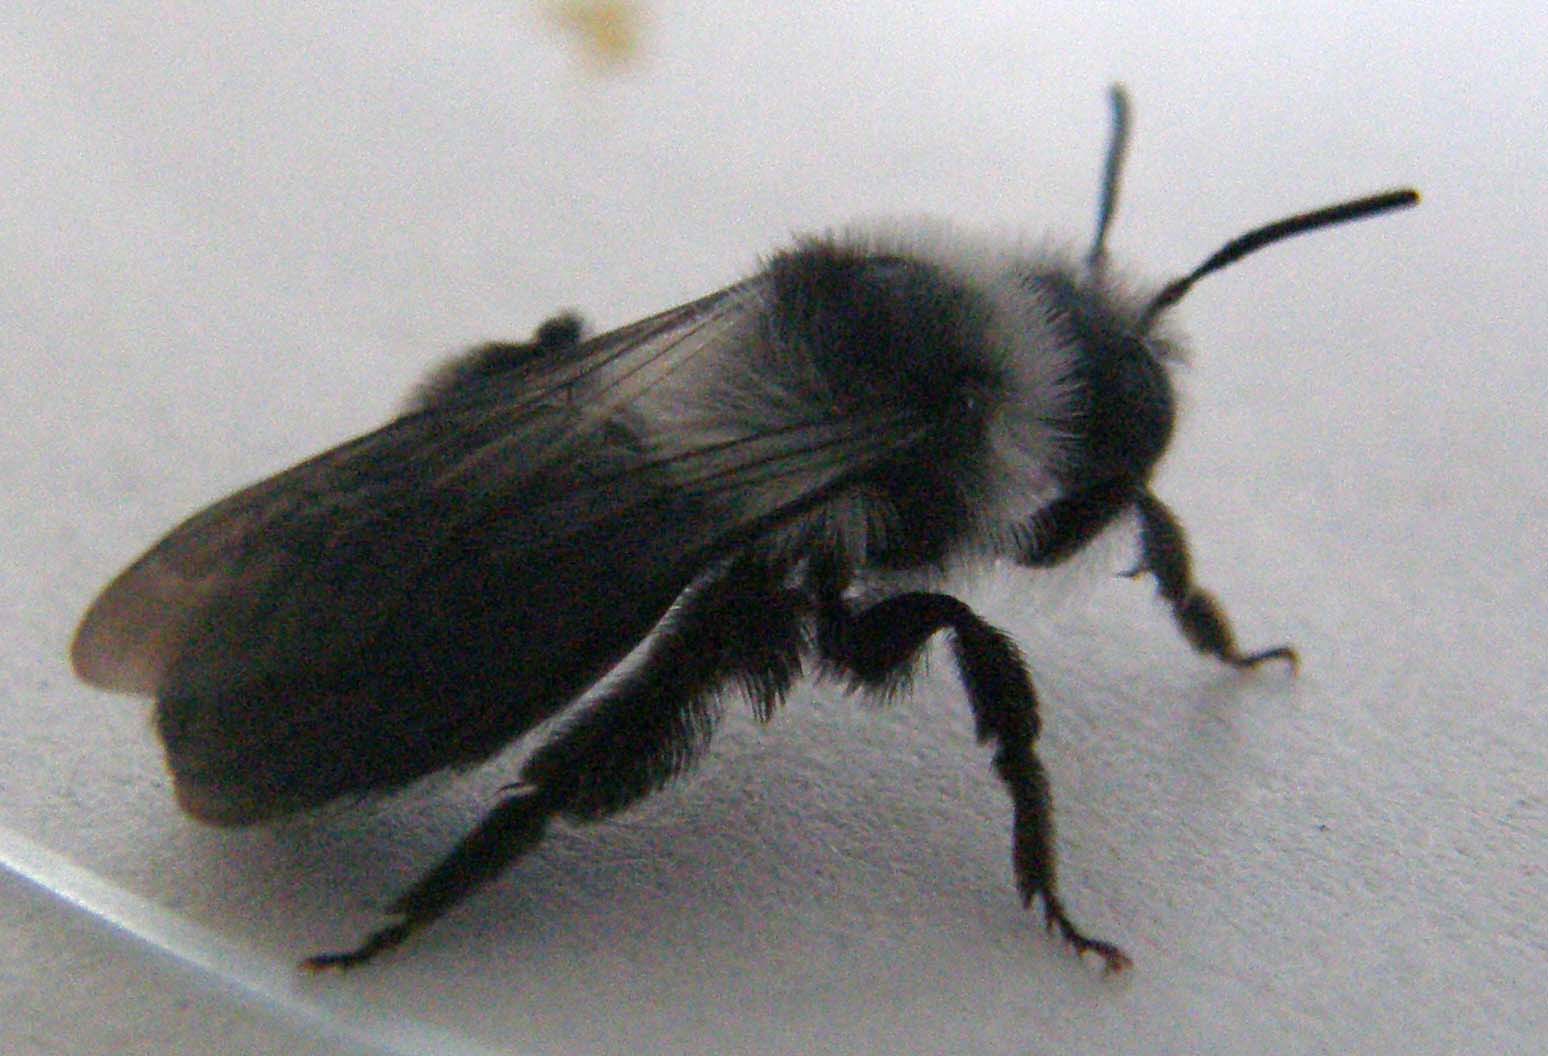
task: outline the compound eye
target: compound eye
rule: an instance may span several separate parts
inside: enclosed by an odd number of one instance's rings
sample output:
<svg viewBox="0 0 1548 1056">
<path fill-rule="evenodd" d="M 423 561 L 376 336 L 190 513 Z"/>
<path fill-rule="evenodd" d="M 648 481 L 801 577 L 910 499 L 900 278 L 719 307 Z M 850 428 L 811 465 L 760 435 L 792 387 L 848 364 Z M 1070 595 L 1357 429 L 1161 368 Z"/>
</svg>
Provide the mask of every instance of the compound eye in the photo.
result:
<svg viewBox="0 0 1548 1056">
<path fill-rule="evenodd" d="M 1127 336 L 1114 340 L 1104 340 L 1084 345 L 1077 375 L 1084 390 L 1084 412 L 1078 421 L 1086 463 L 1080 467 L 1087 478 L 1143 480 L 1168 444 L 1175 413 L 1173 393 L 1164 366 L 1150 353 L 1143 340 Z"/>
</svg>

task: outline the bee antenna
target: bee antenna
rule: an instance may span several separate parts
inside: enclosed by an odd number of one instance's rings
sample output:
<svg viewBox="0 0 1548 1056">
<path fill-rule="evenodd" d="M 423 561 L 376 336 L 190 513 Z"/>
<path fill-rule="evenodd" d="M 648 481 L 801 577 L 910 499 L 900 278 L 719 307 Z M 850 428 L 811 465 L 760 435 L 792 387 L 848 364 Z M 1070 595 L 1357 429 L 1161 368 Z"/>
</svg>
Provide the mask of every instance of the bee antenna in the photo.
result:
<svg viewBox="0 0 1548 1056">
<path fill-rule="evenodd" d="M 1421 197 L 1416 190 L 1404 188 L 1349 201 L 1293 216 L 1256 228 L 1228 242 L 1192 271 L 1168 284 L 1150 302 L 1141 317 L 1140 328 L 1146 329 L 1159 314 L 1179 302 L 1198 280 L 1266 246 L 1301 233 L 1417 204 Z"/>
<path fill-rule="evenodd" d="M 1112 126 L 1104 167 L 1095 233 L 1087 258 L 1088 268 L 1094 272 L 1100 270 L 1107 258 L 1106 235 L 1116 208 L 1129 132 L 1129 103 L 1127 94 L 1122 84 L 1114 84 L 1110 89 L 1109 96 L 1112 112 Z"/>
</svg>

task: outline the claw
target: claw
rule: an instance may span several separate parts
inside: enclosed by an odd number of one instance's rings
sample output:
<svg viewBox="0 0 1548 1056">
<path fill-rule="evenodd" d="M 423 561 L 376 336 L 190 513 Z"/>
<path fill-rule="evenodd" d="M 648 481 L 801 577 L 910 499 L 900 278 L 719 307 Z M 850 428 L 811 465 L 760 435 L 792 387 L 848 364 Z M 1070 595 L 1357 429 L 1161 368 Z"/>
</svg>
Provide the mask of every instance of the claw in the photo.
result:
<svg viewBox="0 0 1548 1056">
<path fill-rule="evenodd" d="M 1114 944 L 1086 936 L 1070 921 L 1058 899 L 1044 892 L 1044 924 L 1050 932 L 1057 929 L 1061 937 L 1081 956 L 1090 951 L 1103 959 L 1103 975 L 1118 975 L 1132 966 L 1132 959 L 1120 948 Z"/>
<path fill-rule="evenodd" d="M 351 951 L 327 953 L 309 957 L 298 964 L 301 970 L 314 975 L 327 971 L 343 971 L 364 963 L 377 955 L 402 943 L 412 929 L 408 922 L 400 922 L 380 929 L 373 933 L 358 947 Z"/>
<path fill-rule="evenodd" d="M 1248 654 L 1228 657 L 1226 662 L 1239 669 L 1250 669 L 1266 661 L 1281 660 L 1287 663 L 1293 676 L 1299 673 L 1299 659 L 1297 651 L 1291 646 L 1283 645 Z"/>
</svg>

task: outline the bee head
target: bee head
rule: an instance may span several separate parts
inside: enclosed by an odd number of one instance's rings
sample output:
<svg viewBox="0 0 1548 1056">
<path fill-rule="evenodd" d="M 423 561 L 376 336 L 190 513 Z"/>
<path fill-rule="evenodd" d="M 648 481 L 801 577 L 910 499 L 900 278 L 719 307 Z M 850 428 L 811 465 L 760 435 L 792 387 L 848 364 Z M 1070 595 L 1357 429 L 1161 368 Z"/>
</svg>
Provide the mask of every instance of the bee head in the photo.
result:
<svg viewBox="0 0 1548 1056">
<path fill-rule="evenodd" d="M 1295 215 L 1254 229 L 1228 242 L 1191 271 L 1166 284 L 1150 300 L 1136 302 L 1107 276 L 1106 236 L 1115 211 L 1129 128 L 1128 100 L 1121 86 L 1111 91 L 1113 120 L 1094 238 L 1084 263 L 1028 274 L 1024 281 L 1047 305 L 1069 355 L 1068 388 L 1071 396 L 1063 425 L 1062 459 L 1056 469 L 1060 497 L 1039 513 L 1020 559 L 1034 565 L 1053 564 L 1081 547 L 1125 509 L 1144 496 L 1148 479 L 1171 437 L 1175 415 L 1175 398 L 1166 368 L 1179 357 L 1157 323 L 1200 279 L 1259 249 L 1297 234 L 1415 204 L 1420 196 L 1412 189 L 1394 190 Z"/>
<path fill-rule="evenodd" d="M 1169 342 L 1157 332 L 1157 321 L 1202 278 L 1270 244 L 1300 233 L 1418 203 L 1418 193 L 1410 189 L 1391 191 L 1292 216 L 1253 229 L 1227 243 L 1191 271 L 1169 282 L 1139 309 L 1106 277 L 1106 237 L 1115 211 L 1129 129 L 1129 108 L 1126 93 L 1117 85 L 1111 91 L 1113 126 L 1105 165 L 1095 234 L 1086 258 L 1084 274 L 1044 274 L 1033 278 L 1051 300 L 1057 316 L 1064 321 L 1074 354 L 1073 383 L 1080 393 L 1073 425 L 1072 465 L 1066 477 L 1078 474 L 1083 481 L 1143 483 L 1166 446 L 1172 430 L 1176 404 L 1166 370 L 1166 361 L 1178 358 Z"/>
<path fill-rule="evenodd" d="M 1139 484 L 1146 480 L 1169 442 L 1174 426 L 1176 402 L 1166 363 L 1173 357 L 1170 344 L 1137 325 L 1134 311 L 1126 311 L 1122 297 L 1095 283 L 1078 281 L 1067 274 L 1040 274 L 1033 281 L 1048 302 L 1071 352 L 1069 387 L 1071 392 L 1060 476 L 1067 494 L 1074 487 L 1123 483 Z"/>
</svg>

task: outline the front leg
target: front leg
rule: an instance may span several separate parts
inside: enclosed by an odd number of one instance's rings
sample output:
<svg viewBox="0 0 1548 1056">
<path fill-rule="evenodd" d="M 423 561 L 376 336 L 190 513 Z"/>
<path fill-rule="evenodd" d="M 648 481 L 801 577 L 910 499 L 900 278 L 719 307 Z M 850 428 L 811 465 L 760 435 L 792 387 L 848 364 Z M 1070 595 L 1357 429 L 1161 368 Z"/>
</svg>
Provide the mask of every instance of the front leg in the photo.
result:
<svg viewBox="0 0 1548 1056">
<path fill-rule="evenodd" d="M 1086 936 L 1070 919 L 1058 895 L 1051 793 L 1047 776 L 1034 748 L 1039 729 L 1035 691 L 1020 652 L 1008 636 L 985 622 L 960 600 L 945 594 L 919 592 L 891 597 L 857 613 L 836 593 L 825 600 L 819 614 L 818 647 L 826 664 L 862 688 L 885 689 L 908 675 L 929 637 L 944 628 L 952 631 L 951 649 L 973 712 L 978 740 L 995 744 L 994 767 L 1013 800 L 1013 862 L 1018 888 L 1025 906 L 1041 895 L 1046 922 L 1079 952 L 1092 951 L 1101 957 L 1108 972 L 1119 972 L 1130 965 L 1129 957 L 1114 944 Z"/>
<path fill-rule="evenodd" d="M 1181 526 L 1169 509 L 1149 491 L 1140 491 L 1133 502 L 1140 521 L 1140 563 L 1128 574 L 1132 576 L 1148 572 L 1156 578 L 1159 593 L 1171 606 L 1176 624 L 1186 639 L 1196 650 L 1213 656 L 1238 669 L 1250 668 L 1268 660 L 1284 660 L 1294 670 L 1299 662 L 1293 647 L 1283 645 L 1245 654 L 1238 649 L 1226 615 L 1214 597 L 1192 581 L 1190 556 Z"/>
<path fill-rule="evenodd" d="M 1119 516 L 1129 509 L 1134 500 L 1133 487 L 1123 482 L 1098 486 L 1058 499 L 1033 519 L 1026 529 L 1025 542 L 1018 559 L 1020 564 L 1031 567 L 1051 567 L 1068 559 L 1108 528 Z"/>
</svg>

